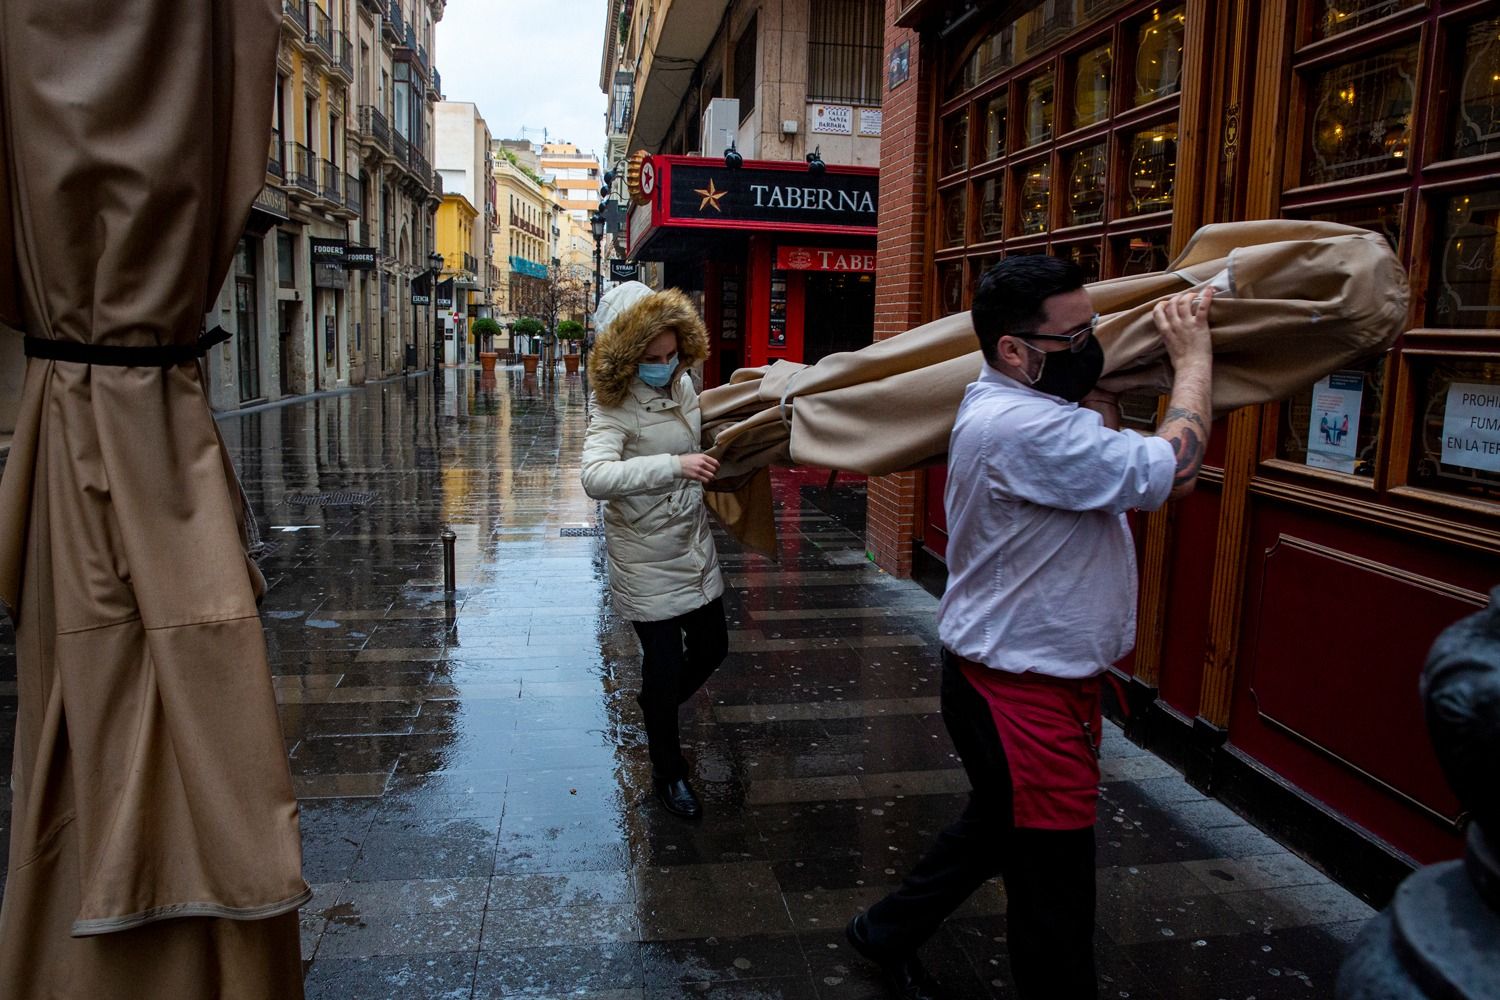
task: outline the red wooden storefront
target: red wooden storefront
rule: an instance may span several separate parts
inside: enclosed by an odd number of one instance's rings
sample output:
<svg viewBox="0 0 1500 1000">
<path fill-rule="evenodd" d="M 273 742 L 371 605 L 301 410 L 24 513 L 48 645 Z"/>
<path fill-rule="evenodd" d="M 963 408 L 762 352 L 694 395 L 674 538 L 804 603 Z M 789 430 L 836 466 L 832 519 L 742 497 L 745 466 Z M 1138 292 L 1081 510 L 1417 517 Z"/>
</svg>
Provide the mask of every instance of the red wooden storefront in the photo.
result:
<svg viewBox="0 0 1500 1000">
<path fill-rule="evenodd" d="M 722 159 L 661 155 L 646 158 L 632 187 L 633 204 L 628 224 L 629 258 L 663 263 L 666 284 L 698 293 L 714 345 L 705 373 L 706 385 L 720 384 L 737 368 L 762 366 L 781 360 L 811 363 L 836 351 L 853 350 L 872 342 L 878 171 L 873 168 L 831 165 L 815 174 L 803 162 L 747 161 L 732 169 Z"/>
<path fill-rule="evenodd" d="M 1240 411 L 1218 422 L 1199 491 L 1167 509 L 1135 520 L 1141 567 L 1140 627 L 1135 655 L 1119 665 L 1132 736 L 1180 762 L 1193 780 L 1256 817 L 1372 898 L 1381 898 L 1409 864 L 1458 856 L 1463 818 L 1428 745 L 1417 685 L 1426 650 L 1441 629 L 1483 605 L 1500 578 L 1500 466 L 1477 438 L 1463 448 L 1464 398 L 1500 397 L 1500 102 L 1500 2 L 1354 0 L 1336 5 L 1308 0 L 1060 0 L 1042 5 L 1006 3 L 964 19 L 948 0 L 896 0 L 885 42 L 893 60 L 885 96 L 882 233 L 909 226 L 911 239 L 881 238 L 880 302 L 912 307 L 883 334 L 968 308 L 979 273 L 1006 254 L 1044 251 L 1072 258 L 1094 279 L 1162 268 L 1202 223 L 1281 216 L 1343 222 L 1384 233 L 1411 276 L 1409 329 L 1392 350 L 1280 403 Z M 940 569 L 946 543 L 941 469 L 871 483 L 871 547 L 882 566 Z M 1347 432 L 1320 438 L 1318 414 L 1331 397 L 1349 414 Z M 1126 399 L 1127 422 L 1144 431 L 1155 424 L 1156 399 Z"/>
</svg>

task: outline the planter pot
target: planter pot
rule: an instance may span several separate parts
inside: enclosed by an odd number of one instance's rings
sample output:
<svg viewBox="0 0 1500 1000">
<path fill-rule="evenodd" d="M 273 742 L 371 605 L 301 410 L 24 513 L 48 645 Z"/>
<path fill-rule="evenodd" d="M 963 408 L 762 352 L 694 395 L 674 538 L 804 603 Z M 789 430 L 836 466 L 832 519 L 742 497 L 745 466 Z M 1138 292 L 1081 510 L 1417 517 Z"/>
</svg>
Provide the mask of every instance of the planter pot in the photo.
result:
<svg viewBox="0 0 1500 1000">
<path fill-rule="evenodd" d="M 479 359 L 482 372 L 493 372 L 495 368 L 498 356 L 498 352 L 479 352 Z"/>
<path fill-rule="evenodd" d="M 576 354 L 565 354 L 563 358 L 566 374 L 577 374 L 579 370 L 580 356 Z"/>
<path fill-rule="evenodd" d="M 536 374 L 539 362 L 539 356 L 534 354 L 527 354 L 522 356 L 523 369 L 525 374 Z"/>
</svg>

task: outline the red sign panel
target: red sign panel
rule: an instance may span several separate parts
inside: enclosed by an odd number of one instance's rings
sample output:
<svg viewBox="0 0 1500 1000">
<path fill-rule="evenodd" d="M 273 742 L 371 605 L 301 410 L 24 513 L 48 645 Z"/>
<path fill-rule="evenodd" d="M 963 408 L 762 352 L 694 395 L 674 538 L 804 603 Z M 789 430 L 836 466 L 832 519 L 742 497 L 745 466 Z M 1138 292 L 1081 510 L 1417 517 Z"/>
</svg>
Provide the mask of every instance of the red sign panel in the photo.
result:
<svg viewBox="0 0 1500 1000">
<path fill-rule="evenodd" d="M 805 271 L 872 272 L 877 268 L 875 251 L 859 249 L 781 246 L 777 250 L 776 265 L 778 269 Z"/>
</svg>

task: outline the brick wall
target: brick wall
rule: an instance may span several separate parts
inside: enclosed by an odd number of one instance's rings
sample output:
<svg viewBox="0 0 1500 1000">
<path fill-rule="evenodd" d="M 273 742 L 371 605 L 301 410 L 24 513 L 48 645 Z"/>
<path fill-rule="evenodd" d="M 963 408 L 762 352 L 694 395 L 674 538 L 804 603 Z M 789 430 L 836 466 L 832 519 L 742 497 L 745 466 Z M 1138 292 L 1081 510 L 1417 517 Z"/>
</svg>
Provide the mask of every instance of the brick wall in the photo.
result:
<svg viewBox="0 0 1500 1000">
<path fill-rule="evenodd" d="M 874 339 L 886 339 L 924 322 L 925 253 L 929 211 L 927 173 L 930 132 L 927 108 L 931 74 L 921 66 L 917 33 L 893 26 L 902 0 L 887 0 L 884 48 L 887 64 L 881 144 L 876 301 Z M 920 472 L 870 478 L 868 492 L 867 547 L 879 567 L 902 578 L 911 575 L 913 544 L 918 532 L 916 513 L 923 476 Z M 889 87 L 888 57 L 903 41 L 910 44 L 910 78 L 892 91 Z"/>
</svg>

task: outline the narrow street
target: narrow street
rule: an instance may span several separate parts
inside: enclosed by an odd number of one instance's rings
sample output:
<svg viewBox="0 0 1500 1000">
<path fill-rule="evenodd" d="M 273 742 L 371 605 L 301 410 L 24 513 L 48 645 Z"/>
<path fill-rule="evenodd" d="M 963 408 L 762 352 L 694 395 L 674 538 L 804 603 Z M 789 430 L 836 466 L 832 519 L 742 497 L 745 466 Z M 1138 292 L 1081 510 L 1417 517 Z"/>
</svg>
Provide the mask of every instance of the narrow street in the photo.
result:
<svg viewBox="0 0 1500 1000">
<path fill-rule="evenodd" d="M 576 375 L 540 383 L 511 368 L 484 382 L 477 372 L 447 370 L 437 399 L 426 375 L 226 416 L 220 421 L 266 541 L 264 622 L 302 820 L 306 877 L 317 893 L 301 919 L 309 997 L 349 1000 L 584 996 L 612 1000 L 700 995 L 835 1000 L 885 996 L 883 986 L 843 940 L 846 919 L 888 891 L 961 807 L 967 785 L 938 713 L 934 599 L 915 584 L 888 577 L 864 558 L 862 484 L 826 486 L 826 473 L 779 473 L 777 492 L 785 559 L 778 565 L 719 540 L 730 584 L 731 658 L 685 712 L 684 738 L 706 814 L 696 826 L 671 818 L 645 796 L 650 771 L 636 701 L 639 649 L 630 626 L 610 610 L 595 508 L 578 483 L 586 394 Z M 1268 1000 L 1330 997 L 1334 969 L 1370 909 L 1112 729 L 1106 735 L 1099 837 L 1098 955 L 1102 997 Z M 980 892 L 923 953 L 929 968 L 957 997 L 1009 997 L 1004 896 L 996 885 Z M 0 764 L 9 772 L 16 700 L 14 647 L 7 622 L 0 643 Z M 456 532 L 457 593 L 445 602 L 441 530 Z"/>
</svg>

